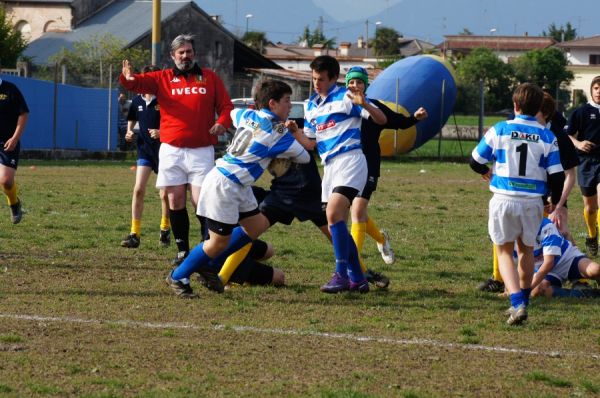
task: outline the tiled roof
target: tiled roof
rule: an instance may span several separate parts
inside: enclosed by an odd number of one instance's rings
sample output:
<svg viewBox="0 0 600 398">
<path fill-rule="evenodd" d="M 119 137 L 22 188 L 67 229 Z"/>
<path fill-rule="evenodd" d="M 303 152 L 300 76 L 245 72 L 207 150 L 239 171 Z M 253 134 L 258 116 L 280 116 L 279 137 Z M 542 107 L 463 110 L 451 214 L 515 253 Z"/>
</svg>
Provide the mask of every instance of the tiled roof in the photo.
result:
<svg viewBox="0 0 600 398">
<path fill-rule="evenodd" d="M 438 46 L 448 50 L 469 50 L 480 47 L 492 48 L 498 51 L 527 51 L 537 49 L 543 49 L 551 46 L 555 44 L 555 40 L 549 37 L 523 36 L 486 36 L 464 35 L 457 35 L 455 36 L 445 36 L 446 41 Z"/>
<path fill-rule="evenodd" d="M 594 36 L 558 43 L 556 47 L 567 48 L 595 48 L 600 47 L 600 35 Z"/>
</svg>

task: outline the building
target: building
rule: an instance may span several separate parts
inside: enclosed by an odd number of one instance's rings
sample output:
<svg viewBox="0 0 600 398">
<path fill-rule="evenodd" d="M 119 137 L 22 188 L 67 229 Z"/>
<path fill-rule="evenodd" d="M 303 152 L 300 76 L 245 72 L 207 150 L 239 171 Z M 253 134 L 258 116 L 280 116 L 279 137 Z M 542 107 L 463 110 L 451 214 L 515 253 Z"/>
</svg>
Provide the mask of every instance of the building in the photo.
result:
<svg viewBox="0 0 600 398">
<path fill-rule="evenodd" d="M 507 63 L 512 59 L 521 55 L 528 51 L 545 49 L 552 46 L 556 43 L 554 39 L 549 37 L 542 37 L 528 36 L 527 34 L 523 36 L 487 36 L 465 35 L 452 35 L 444 36 L 445 40 L 438 47 L 441 51 L 443 56 L 449 58 L 453 57 L 458 58 L 467 54 L 477 48 L 487 48 L 493 50 L 501 60 Z"/>
<path fill-rule="evenodd" d="M 600 35 L 586 38 L 577 39 L 559 43 L 555 46 L 564 50 L 569 64 L 568 69 L 573 72 L 574 78 L 568 88 L 574 93 L 584 93 L 589 100 L 590 94 L 590 85 L 593 78 L 600 75 Z M 577 97 L 573 94 L 572 98 Z"/>
</svg>

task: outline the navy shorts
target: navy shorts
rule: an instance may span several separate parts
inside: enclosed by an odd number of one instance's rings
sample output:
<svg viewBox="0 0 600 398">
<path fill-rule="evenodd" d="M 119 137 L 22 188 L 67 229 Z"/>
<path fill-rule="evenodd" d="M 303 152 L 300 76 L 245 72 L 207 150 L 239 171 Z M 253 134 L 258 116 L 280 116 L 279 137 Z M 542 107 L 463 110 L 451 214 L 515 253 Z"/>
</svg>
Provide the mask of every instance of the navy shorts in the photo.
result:
<svg viewBox="0 0 600 398">
<path fill-rule="evenodd" d="M 580 163 L 578 167 L 578 182 L 582 195 L 586 197 L 595 196 L 597 193 L 597 186 L 600 182 L 600 158 L 586 157 L 580 157 Z"/>
<path fill-rule="evenodd" d="M 231 282 L 240 284 L 247 283 L 254 285 L 268 285 L 272 283 L 274 268 L 254 260 L 249 255 L 239 266 L 233 274 L 230 279 Z"/>
<path fill-rule="evenodd" d="M 260 204 L 259 209 L 267 218 L 272 226 L 278 222 L 289 226 L 295 217 L 301 222 L 309 220 L 313 222 L 317 227 L 321 227 L 327 224 L 327 220 L 324 205 L 319 200 L 307 201 L 302 201 L 279 196 L 271 190 Z"/>
<path fill-rule="evenodd" d="M 17 169 L 19 160 L 20 148 L 20 141 L 17 145 L 14 151 L 7 152 L 3 149 L 6 142 L 0 141 L 0 164 L 10 168 Z"/>
</svg>

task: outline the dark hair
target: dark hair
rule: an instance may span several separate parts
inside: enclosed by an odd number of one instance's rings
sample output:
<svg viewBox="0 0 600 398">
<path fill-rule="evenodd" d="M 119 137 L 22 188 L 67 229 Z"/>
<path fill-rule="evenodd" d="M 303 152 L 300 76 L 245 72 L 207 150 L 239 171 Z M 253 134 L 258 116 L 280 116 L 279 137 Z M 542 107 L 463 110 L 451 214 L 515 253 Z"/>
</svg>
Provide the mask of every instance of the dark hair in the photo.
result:
<svg viewBox="0 0 600 398">
<path fill-rule="evenodd" d="M 545 92 L 544 91 L 542 103 L 540 108 L 540 112 L 541 112 L 546 122 L 551 119 L 556 111 L 556 103 L 554 99 L 549 93 Z"/>
<path fill-rule="evenodd" d="M 152 65 L 147 65 L 143 67 L 142 72 L 143 73 L 158 71 L 161 69 L 156 66 Z"/>
<path fill-rule="evenodd" d="M 278 102 L 285 94 L 292 94 L 292 88 L 286 83 L 282 81 L 276 80 L 263 80 L 256 85 L 254 98 L 255 104 L 257 109 L 269 108 L 269 101 L 272 99 Z"/>
<path fill-rule="evenodd" d="M 514 102 L 523 114 L 531 116 L 535 116 L 540 109 L 543 98 L 543 92 L 540 87 L 532 83 L 523 83 L 518 86 L 514 93 L 512 98 Z"/>
<path fill-rule="evenodd" d="M 596 84 L 600 84 L 600 76 L 595 76 L 597 77 L 594 77 L 590 85 L 590 95 L 592 95 L 592 87 Z"/>
<path fill-rule="evenodd" d="M 329 79 L 336 78 L 340 75 L 340 67 L 339 63 L 336 58 L 328 55 L 322 55 L 317 57 L 310 63 L 310 67 L 312 71 L 320 72 L 327 71 Z"/>
</svg>

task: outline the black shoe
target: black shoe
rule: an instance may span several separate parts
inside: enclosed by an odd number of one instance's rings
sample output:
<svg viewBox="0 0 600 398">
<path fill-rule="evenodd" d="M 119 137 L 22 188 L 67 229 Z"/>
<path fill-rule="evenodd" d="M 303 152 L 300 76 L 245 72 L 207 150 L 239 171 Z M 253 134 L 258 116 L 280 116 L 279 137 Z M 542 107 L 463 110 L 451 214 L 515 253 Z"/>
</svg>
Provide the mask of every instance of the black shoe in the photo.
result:
<svg viewBox="0 0 600 398">
<path fill-rule="evenodd" d="M 171 230 L 169 229 L 164 230 L 160 229 L 159 245 L 162 247 L 166 247 L 170 246 L 171 240 L 170 233 L 171 235 Z"/>
<path fill-rule="evenodd" d="M 204 286 L 210 290 L 214 291 L 218 293 L 224 293 L 224 286 L 219 276 L 217 270 L 211 267 L 201 268 L 201 269 L 197 271 L 200 275 L 204 279 L 206 283 Z"/>
<path fill-rule="evenodd" d="M 121 242 L 121 246 L 123 247 L 130 248 L 135 248 L 139 247 L 140 243 L 140 237 L 133 233 L 131 233 Z"/>
<path fill-rule="evenodd" d="M 174 260 L 171 261 L 171 265 L 175 266 L 175 267 L 180 265 L 185 259 L 188 256 L 189 252 L 185 251 L 179 251 L 176 256 Z"/>
<path fill-rule="evenodd" d="M 479 284 L 478 288 L 480 291 L 489 292 L 496 292 L 500 293 L 503 292 L 505 287 L 503 282 L 491 278 Z"/>
<path fill-rule="evenodd" d="M 383 274 L 370 269 L 368 269 L 365 273 L 365 277 L 369 283 L 373 284 L 377 287 L 383 289 L 387 288 L 388 287 L 390 282 L 389 278 L 384 275 Z"/>
<path fill-rule="evenodd" d="M 18 199 L 17 203 L 13 204 L 15 205 L 10 205 L 11 211 L 11 220 L 13 224 L 17 224 L 21 221 L 23 214 L 22 210 L 21 201 Z"/>
<path fill-rule="evenodd" d="M 586 237 L 585 245 L 589 256 L 596 256 L 598 253 L 598 240 L 597 236 L 595 237 Z"/>
<path fill-rule="evenodd" d="M 193 299 L 198 297 L 198 295 L 194 293 L 192 288 L 191 288 L 190 284 L 186 284 L 180 281 L 174 280 L 171 276 L 170 272 L 165 281 L 168 286 L 173 290 L 178 297 L 188 299 Z"/>
</svg>

